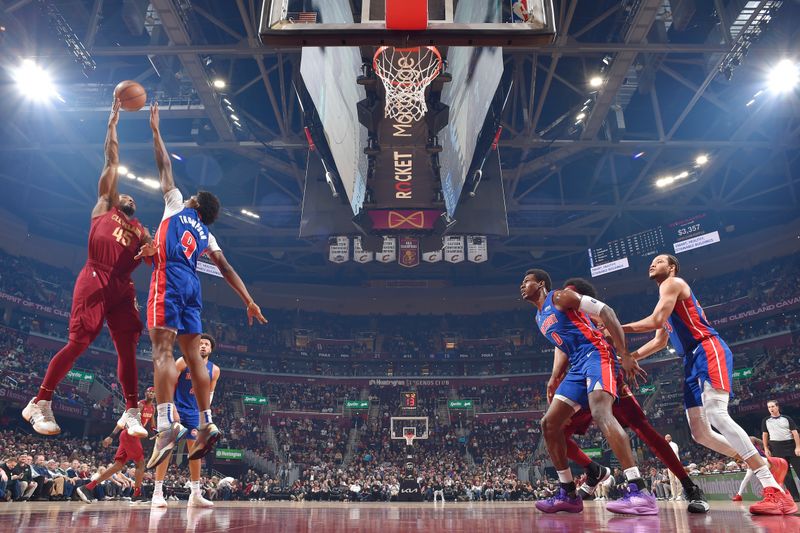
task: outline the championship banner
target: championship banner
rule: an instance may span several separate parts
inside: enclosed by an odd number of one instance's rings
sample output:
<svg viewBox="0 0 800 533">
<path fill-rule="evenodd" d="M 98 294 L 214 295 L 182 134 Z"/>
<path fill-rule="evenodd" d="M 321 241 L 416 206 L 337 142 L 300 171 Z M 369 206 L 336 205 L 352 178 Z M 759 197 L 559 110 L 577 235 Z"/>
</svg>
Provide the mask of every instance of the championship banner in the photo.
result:
<svg viewBox="0 0 800 533">
<path fill-rule="evenodd" d="M 335 263 L 340 264 L 349 261 L 349 248 L 350 242 L 348 237 L 344 236 L 339 236 L 329 238 L 329 261 Z"/>
<path fill-rule="evenodd" d="M 397 261 L 397 256 L 396 239 L 393 237 L 384 237 L 383 247 L 381 252 L 375 257 L 379 262 L 386 263 L 391 263 Z"/>
<path fill-rule="evenodd" d="M 443 250 L 438 250 L 438 251 L 422 253 L 422 257 L 423 261 L 429 263 L 434 263 L 442 261 L 443 257 Z"/>
<path fill-rule="evenodd" d="M 354 238 L 353 245 L 353 260 L 358 263 L 364 264 L 373 261 L 374 257 L 374 253 L 363 250 L 361 242 L 362 242 L 362 237 L 358 236 Z"/>
<path fill-rule="evenodd" d="M 465 258 L 464 249 L 464 236 L 446 236 L 445 239 L 444 254 L 444 258 L 447 262 L 454 263 L 458 263 L 463 262 Z"/>
<path fill-rule="evenodd" d="M 487 240 L 485 236 L 467 236 L 467 257 L 470 262 L 477 263 L 487 262 L 488 257 L 488 251 Z"/>
<path fill-rule="evenodd" d="M 401 266 L 409 268 L 418 266 L 420 263 L 419 239 L 408 237 L 399 237 L 399 257 L 398 261 Z"/>
</svg>

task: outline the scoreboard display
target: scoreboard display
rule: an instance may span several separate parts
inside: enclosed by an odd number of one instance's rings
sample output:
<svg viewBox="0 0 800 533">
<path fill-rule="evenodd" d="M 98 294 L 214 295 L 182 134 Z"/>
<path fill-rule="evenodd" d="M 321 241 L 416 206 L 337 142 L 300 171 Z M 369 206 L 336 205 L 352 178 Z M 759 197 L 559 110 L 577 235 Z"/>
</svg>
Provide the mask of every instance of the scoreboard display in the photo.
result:
<svg viewBox="0 0 800 533">
<path fill-rule="evenodd" d="M 720 241 L 719 232 L 715 229 L 717 225 L 715 220 L 707 214 L 702 214 L 681 220 L 611 241 L 604 246 L 589 249 L 590 270 L 593 277 L 628 268 L 630 259 L 654 256 L 660 253 L 669 253 L 676 254 L 715 243 Z"/>
<path fill-rule="evenodd" d="M 408 392 L 403 392 L 401 400 L 401 407 L 406 410 L 417 409 L 417 392 L 413 391 Z"/>
</svg>

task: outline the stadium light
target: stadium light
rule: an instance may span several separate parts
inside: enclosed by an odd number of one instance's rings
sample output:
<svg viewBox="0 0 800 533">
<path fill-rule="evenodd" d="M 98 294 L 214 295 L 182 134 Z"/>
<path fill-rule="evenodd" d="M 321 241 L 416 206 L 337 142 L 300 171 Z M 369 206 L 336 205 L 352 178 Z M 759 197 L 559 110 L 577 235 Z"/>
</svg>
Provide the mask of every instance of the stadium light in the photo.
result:
<svg viewBox="0 0 800 533">
<path fill-rule="evenodd" d="M 770 90 L 777 93 L 783 93 L 793 91 L 800 83 L 800 68 L 796 63 L 789 59 L 783 59 L 774 66 L 769 73 L 767 80 Z"/>
<path fill-rule="evenodd" d="M 120 165 L 117 169 L 118 173 L 122 175 L 126 175 L 128 174 L 128 170 L 127 167 Z"/>
<path fill-rule="evenodd" d="M 258 219 L 262 218 L 258 214 L 253 212 L 246 209 L 241 209 L 241 213 L 246 216 L 250 217 L 251 218 Z"/>
<path fill-rule="evenodd" d="M 144 185 L 150 188 L 157 189 L 160 187 L 160 182 L 152 178 L 146 178 L 138 177 L 137 180 L 138 181 Z"/>
<path fill-rule="evenodd" d="M 709 159 L 709 158 L 706 154 L 702 154 L 698 156 L 697 156 L 695 160 L 696 165 L 699 166 L 703 166 L 708 163 Z"/>
<path fill-rule="evenodd" d="M 134 180 L 138 179 L 137 178 L 135 174 L 131 172 L 127 172 L 126 175 L 129 179 Z"/>
<path fill-rule="evenodd" d="M 603 84 L 604 80 L 599 76 L 593 76 L 589 81 L 589 85 L 594 88 L 598 88 Z"/>
<path fill-rule="evenodd" d="M 35 101 L 44 102 L 50 100 L 53 96 L 64 102 L 63 98 L 58 94 L 49 74 L 45 70 L 30 59 L 25 59 L 12 73 L 12 77 L 16 83 L 19 91 L 24 97 Z"/>
<path fill-rule="evenodd" d="M 219 78 L 218 78 L 213 80 L 212 84 L 214 88 L 219 89 L 223 89 L 226 87 L 226 83 L 223 79 Z"/>
<path fill-rule="evenodd" d="M 183 158 L 179 155 L 175 153 L 171 153 L 173 154 L 170 154 L 172 158 L 178 161 L 183 161 Z"/>
<path fill-rule="evenodd" d="M 586 116 L 586 115 L 583 111 L 576 116 L 576 120 L 579 121 L 583 120 Z"/>
<path fill-rule="evenodd" d="M 656 186 L 661 188 L 671 184 L 675 182 L 675 178 L 671 176 L 667 176 L 659 179 L 656 182 Z"/>
</svg>

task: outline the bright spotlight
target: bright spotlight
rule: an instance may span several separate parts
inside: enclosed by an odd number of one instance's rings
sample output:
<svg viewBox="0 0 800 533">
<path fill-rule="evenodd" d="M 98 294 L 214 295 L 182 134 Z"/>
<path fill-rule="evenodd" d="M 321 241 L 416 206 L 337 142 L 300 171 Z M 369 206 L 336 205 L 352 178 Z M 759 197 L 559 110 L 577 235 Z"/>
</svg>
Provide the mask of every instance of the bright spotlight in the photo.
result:
<svg viewBox="0 0 800 533">
<path fill-rule="evenodd" d="M 224 89 L 226 86 L 226 82 L 222 79 L 218 78 L 213 80 L 212 84 L 214 88 L 219 89 Z"/>
<path fill-rule="evenodd" d="M 120 175 L 127 175 L 128 171 L 127 167 L 121 165 L 119 166 L 118 166 L 117 170 Z"/>
<path fill-rule="evenodd" d="M 42 102 L 50 100 L 54 96 L 63 102 L 63 100 L 58 94 L 49 74 L 41 67 L 37 65 L 30 59 L 25 59 L 19 67 L 14 70 L 12 76 L 16 83 L 21 94 L 29 99 Z"/>
<path fill-rule="evenodd" d="M 579 121 L 583 120 L 586 116 L 586 114 L 582 112 L 576 116 L 576 120 Z"/>
<path fill-rule="evenodd" d="M 699 166 L 703 166 L 708 163 L 709 159 L 707 155 L 703 154 L 697 156 L 695 160 L 696 165 Z"/>
<path fill-rule="evenodd" d="M 768 86 L 773 92 L 782 93 L 794 90 L 800 82 L 800 69 L 796 63 L 788 59 L 783 59 L 772 68 L 768 76 Z"/>
<path fill-rule="evenodd" d="M 175 153 L 171 153 L 173 154 L 170 154 L 172 158 L 178 161 L 183 161 L 183 158 L 179 155 Z"/>
<path fill-rule="evenodd" d="M 137 178 L 137 177 L 134 173 L 130 172 L 127 172 L 126 176 L 130 179 L 132 180 L 136 180 Z"/>
<path fill-rule="evenodd" d="M 590 86 L 594 88 L 596 88 L 600 87 L 603 83 L 604 82 L 603 78 L 602 78 L 598 76 L 593 76 L 589 81 Z"/>
<path fill-rule="evenodd" d="M 660 188 L 672 184 L 675 180 L 675 178 L 671 176 L 666 176 L 668 177 L 661 178 L 656 181 L 656 186 Z"/>
</svg>

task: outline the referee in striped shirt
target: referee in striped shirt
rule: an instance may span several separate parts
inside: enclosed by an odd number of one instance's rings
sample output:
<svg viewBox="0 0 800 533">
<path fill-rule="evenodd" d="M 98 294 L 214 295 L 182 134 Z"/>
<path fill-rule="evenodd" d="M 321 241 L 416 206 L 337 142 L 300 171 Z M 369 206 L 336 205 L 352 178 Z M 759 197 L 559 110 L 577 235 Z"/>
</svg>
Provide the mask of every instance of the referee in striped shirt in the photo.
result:
<svg viewBox="0 0 800 533">
<path fill-rule="evenodd" d="M 800 436 L 794 420 L 790 417 L 780 414 L 779 403 L 775 400 L 768 400 L 767 405 L 770 416 L 765 418 L 762 423 L 762 439 L 764 443 L 764 450 L 767 456 L 786 459 L 791 467 L 786 476 L 785 485 L 795 501 L 800 501 L 797 488 L 794 481 L 791 469 L 800 475 Z"/>
</svg>

